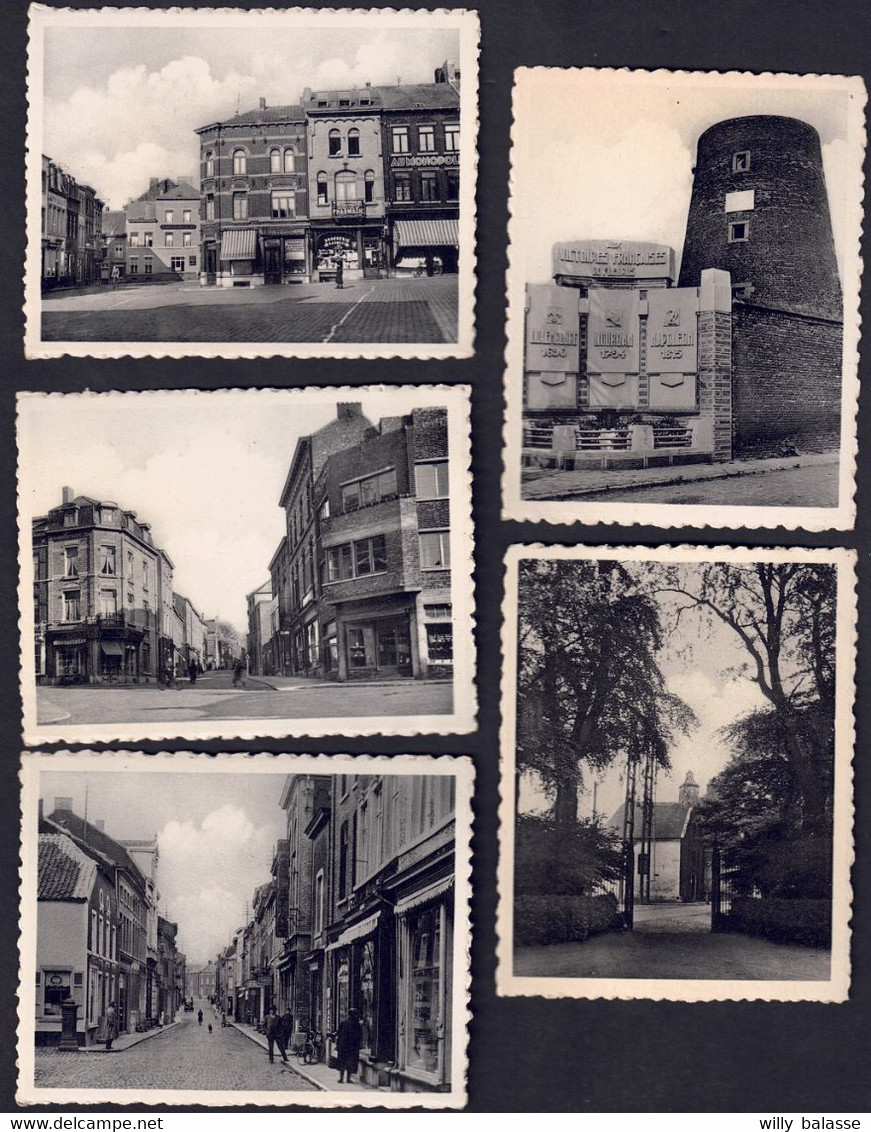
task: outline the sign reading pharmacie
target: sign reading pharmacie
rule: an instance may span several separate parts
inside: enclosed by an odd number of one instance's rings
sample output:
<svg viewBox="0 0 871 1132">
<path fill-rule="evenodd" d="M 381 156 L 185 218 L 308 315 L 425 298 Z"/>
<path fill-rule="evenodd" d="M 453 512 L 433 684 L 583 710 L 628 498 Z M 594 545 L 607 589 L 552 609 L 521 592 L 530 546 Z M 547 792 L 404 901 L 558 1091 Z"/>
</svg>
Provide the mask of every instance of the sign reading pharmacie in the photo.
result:
<svg viewBox="0 0 871 1132">
<path fill-rule="evenodd" d="M 636 280 L 653 279 L 673 280 L 675 276 L 675 252 L 670 246 L 646 242 L 603 240 L 587 240 L 557 243 L 553 246 L 552 265 L 554 277 L 582 280 L 594 280 L 599 278 Z"/>
</svg>

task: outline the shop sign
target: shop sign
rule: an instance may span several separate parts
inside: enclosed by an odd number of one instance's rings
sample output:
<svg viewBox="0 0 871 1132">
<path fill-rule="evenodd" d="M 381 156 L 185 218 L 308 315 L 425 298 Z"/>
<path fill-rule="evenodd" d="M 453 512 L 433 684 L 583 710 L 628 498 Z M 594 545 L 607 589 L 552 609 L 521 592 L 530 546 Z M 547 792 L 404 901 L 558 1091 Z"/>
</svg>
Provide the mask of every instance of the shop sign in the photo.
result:
<svg viewBox="0 0 871 1132">
<path fill-rule="evenodd" d="M 55 640 L 54 643 L 57 647 L 68 647 L 85 645 L 88 641 L 84 638 L 68 638 L 62 637 Z"/>
<path fill-rule="evenodd" d="M 420 154 L 418 155 L 408 155 L 392 156 L 390 165 L 391 169 L 427 167 L 459 166 L 459 154 Z"/>
<path fill-rule="evenodd" d="M 666 277 L 672 279 L 675 273 L 674 251 L 669 246 L 644 242 L 623 241 L 590 240 L 559 243 L 553 246 L 552 260 L 554 276 L 564 276 L 582 278 L 616 278 L 641 279 Z"/>
<path fill-rule="evenodd" d="M 695 287 L 675 289 L 653 289 L 648 292 L 647 349 L 647 371 L 652 374 L 671 373 L 695 373 L 697 369 L 697 295 Z"/>
<path fill-rule="evenodd" d="M 589 301 L 589 313 L 587 333 L 587 368 L 590 373 L 603 374 L 622 374 L 639 373 L 639 300 L 637 291 L 591 288 L 588 293 Z"/>
<path fill-rule="evenodd" d="M 356 237 L 352 235 L 337 234 L 319 237 L 318 244 L 320 248 L 333 250 L 338 252 L 343 251 L 356 251 Z"/>
<path fill-rule="evenodd" d="M 579 325 L 580 321 L 577 292 L 563 287 L 545 284 L 527 286 L 528 306 L 526 321 L 526 369 L 535 372 L 560 373 L 577 372 L 579 368 Z"/>
<path fill-rule="evenodd" d="M 190 223 L 188 224 L 160 224 L 160 230 L 194 230 L 197 225 Z"/>
</svg>

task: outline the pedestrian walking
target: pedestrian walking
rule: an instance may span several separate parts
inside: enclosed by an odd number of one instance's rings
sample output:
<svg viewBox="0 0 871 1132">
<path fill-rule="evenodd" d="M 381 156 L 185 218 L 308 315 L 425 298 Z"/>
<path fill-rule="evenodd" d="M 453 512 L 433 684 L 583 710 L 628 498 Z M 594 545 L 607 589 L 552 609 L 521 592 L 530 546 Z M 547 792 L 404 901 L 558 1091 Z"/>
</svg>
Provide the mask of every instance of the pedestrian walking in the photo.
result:
<svg viewBox="0 0 871 1132">
<path fill-rule="evenodd" d="M 242 676 L 244 668 L 243 663 L 241 658 L 237 658 L 234 665 L 233 686 L 238 687 L 243 686 Z"/>
<path fill-rule="evenodd" d="M 226 1028 L 227 1024 L 226 1012 L 222 1010 L 221 1013 L 221 1024 L 222 1028 Z"/>
<path fill-rule="evenodd" d="M 338 257 L 335 261 L 336 269 L 336 287 L 339 289 L 343 289 L 343 282 L 344 262 L 342 257 Z"/>
<path fill-rule="evenodd" d="M 213 1032 L 213 1028 L 211 1023 L 212 1022 L 208 1023 L 208 1032 L 210 1036 Z"/>
<path fill-rule="evenodd" d="M 339 1070 L 339 1083 L 351 1082 L 353 1075 L 358 1072 L 359 1054 L 362 1043 L 362 1029 L 357 1011 L 352 1009 L 338 1027 L 336 1039 L 337 1066 Z"/>
<path fill-rule="evenodd" d="M 202 1025 L 203 1019 L 203 1013 L 201 1008 L 198 1012 L 198 1024 L 201 1028 Z"/>
<path fill-rule="evenodd" d="M 281 1024 L 282 1036 L 286 1050 L 292 1046 L 293 1026 L 293 1016 L 289 1008 L 281 1018 Z"/>
<path fill-rule="evenodd" d="M 197 666 L 196 661 L 192 660 L 189 665 L 188 670 L 189 680 L 190 684 L 195 685 L 197 678 Z"/>
<path fill-rule="evenodd" d="M 111 277 L 113 288 L 117 286 L 120 279 L 120 266 L 116 264 L 112 269 Z"/>
<path fill-rule="evenodd" d="M 111 1051 L 113 1042 L 118 1035 L 118 1016 L 115 1002 L 110 1002 L 106 1014 L 106 1040 L 105 1047 L 107 1051 Z"/>
<path fill-rule="evenodd" d="M 275 1008 L 271 1007 L 266 1019 L 265 1030 L 268 1046 L 269 1063 L 274 1063 L 274 1046 L 277 1046 L 283 1061 L 287 1063 L 286 1049 L 282 1035 L 282 1024 L 276 1013 Z"/>
</svg>

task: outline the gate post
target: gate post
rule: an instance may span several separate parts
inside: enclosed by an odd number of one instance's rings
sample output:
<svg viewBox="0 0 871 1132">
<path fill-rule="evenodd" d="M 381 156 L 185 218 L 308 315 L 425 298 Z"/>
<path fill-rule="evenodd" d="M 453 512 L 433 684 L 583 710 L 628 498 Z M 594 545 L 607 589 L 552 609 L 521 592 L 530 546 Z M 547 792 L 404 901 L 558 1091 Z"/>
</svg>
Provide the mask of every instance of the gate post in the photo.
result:
<svg viewBox="0 0 871 1132">
<path fill-rule="evenodd" d="M 720 924 L 721 894 L 721 854 L 719 843 L 715 840 L 712 851 L 712 882 L 711 905 L 711 932 L 719 932 Z"/>
<path fill-rule="evenodd" d="M 634 887 L 635 883 L 634 872 L 634 862 L 635 858 L 633 840 L 624 841 L 623 852 L 624 859 L 623 866 L 623 913 L 624 929 L 631 931 L 634 927 Z"/>
</svg>

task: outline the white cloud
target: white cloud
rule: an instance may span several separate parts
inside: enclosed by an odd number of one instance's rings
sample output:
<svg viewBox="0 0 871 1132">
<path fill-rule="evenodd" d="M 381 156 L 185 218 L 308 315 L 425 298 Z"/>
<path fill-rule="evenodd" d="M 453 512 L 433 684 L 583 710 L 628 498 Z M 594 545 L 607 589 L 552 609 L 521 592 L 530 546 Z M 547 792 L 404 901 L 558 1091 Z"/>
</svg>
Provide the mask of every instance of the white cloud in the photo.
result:
<svg viewBox="0 0 871 1132">
<path fill-rule="evenodd" d="M 240 806 L 226 803 L 205 815 L 199 822 L 171 820 L 158 833 L 160 857 L 158 882 L 163 906 L 179 925 L 179 944 L 191 962 L 202 962 L 213 956 L 228 943 L 233 930 L 243 922 L 247 900 L 250 916 L 250 901 L 256 887 L 268 881 L 273 846 L 272 833 L 257 826 Z"/>
</svg>

